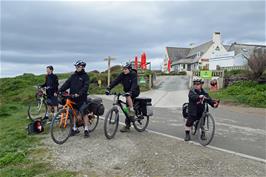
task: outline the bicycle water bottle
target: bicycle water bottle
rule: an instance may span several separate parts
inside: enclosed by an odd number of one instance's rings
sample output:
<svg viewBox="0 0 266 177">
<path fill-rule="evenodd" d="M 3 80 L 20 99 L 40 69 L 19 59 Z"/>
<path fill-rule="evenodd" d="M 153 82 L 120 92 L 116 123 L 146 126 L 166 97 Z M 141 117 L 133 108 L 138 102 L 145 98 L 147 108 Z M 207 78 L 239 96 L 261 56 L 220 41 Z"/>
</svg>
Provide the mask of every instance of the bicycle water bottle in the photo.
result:
<svg viewBox="0 0 266 177">
<path fill-rule="evenodd" d="M 129 112 L 129 110 L 127 106 L 125 106 L 124 108 L 123 106 L 123 110 L 127 115 Z"/>
</svg>

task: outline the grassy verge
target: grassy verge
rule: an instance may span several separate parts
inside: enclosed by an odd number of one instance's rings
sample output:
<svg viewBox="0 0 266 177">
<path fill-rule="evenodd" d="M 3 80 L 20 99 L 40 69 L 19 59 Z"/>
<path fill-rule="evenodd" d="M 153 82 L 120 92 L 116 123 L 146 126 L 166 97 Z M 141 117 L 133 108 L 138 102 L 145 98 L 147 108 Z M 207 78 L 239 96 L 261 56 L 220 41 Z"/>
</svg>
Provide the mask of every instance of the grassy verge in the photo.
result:
<svg viewBox="0 0 266 177">
<path fill-rule="evenodd" d="M 64 171 L 59 171 L 50 166 L 45 159 L 49 154 L 46 150 L 42 148 L 40 141 L 41 136 L 37 135 L 35 136 L 31 136 L 27 135 L 25 128 L 29 122 L 26 118 L 27 107 L 20 104 L 11 103 L 13 104 L 5 104 L 1 106 L 0 111 L 0 120 L 1 122 L 0 127 L 1 131 L 0 136 L 0 176 L 3 177 L 23 176 L 28 177 L 39 175 L 43 175 L 53 177 L 59 176 L 66 177 L 71 176 L 75 176 L 76 174 L 72 172 Z"/>
<path fill-rule="evenodd" d="M 214 98 L 221 99 L 221 101 L 226 102 L 241 104 L 248 105 L 248 106 L 266 108 L 266 84 L 257 84 L 256 82 L 250 81 L 241 81 L 229 86 L 228 87 L 217 92 L 210 92 L 210 95 Z"/>
</svg>

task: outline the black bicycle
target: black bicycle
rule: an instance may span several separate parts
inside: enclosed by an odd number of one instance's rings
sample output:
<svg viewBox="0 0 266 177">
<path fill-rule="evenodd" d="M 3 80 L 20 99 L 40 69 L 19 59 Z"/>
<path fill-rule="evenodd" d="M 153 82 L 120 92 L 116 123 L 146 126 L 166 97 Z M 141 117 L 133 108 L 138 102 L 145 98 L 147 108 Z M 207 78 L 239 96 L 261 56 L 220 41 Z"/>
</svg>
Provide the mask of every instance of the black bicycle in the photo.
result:
<svg viewBox="0 0 266 177">
<path fill-rule="evenodd" d="M 37 86 L 36 89 L 35 100 L 29 104 L 28 111 L 28 117 L 33 121 L 37 119 L 43 119 L 47 113 L 47 101 L 46 88 L 43 88 L 39 86 Z"/>
<path fill-rule="evenodd" d="M 191 132 L 192 135 L 196 135 L 197 133 L 199 143 L 204 146 L 208 145 L 213 140 L 215 132 L 215 121 L 213 117 L 209 112 L 209 108 L 208 103 L 209 99 L 207 98 L 206 97 L 203 101 L 204 106 L 204 110 L 202 115 L 200 119 L 196 121 L 194 121 Z M 188 115 L 188 103 L 184 103 L 183 106 L 182 113 L 184 118 L 187 119 Z M 221 101 L 217 100 L 218 104 Z"/>
<path fill-rule="evenodd" d="M 134 102 L 134 105 L 135 117 L 133 120 L 129 118 L 128 111 L 128 107 L 127 103 L 121 100 L 120 97 L 124 97 L 129 96 L 127 93 L 121 94 L 122 93 L 115 94 L 117 93 L 113 93 L 114 97 L 114 101 L 113 106 L 107 113 L 105 117 L 104 124 L 104 129 L 105 135 L 107 139 L 112 139 L 115 135 L 117 131 L 119 123 L 119 107 L 127 118 L 132 122 L 135 129 L 139 132 L 143 132 L 147 127 L 149 123 L 149 117 L 153 115 L 151 107 L 151 99 L 149 98 L 135 98 L 133 102 Z"/>
</svg>

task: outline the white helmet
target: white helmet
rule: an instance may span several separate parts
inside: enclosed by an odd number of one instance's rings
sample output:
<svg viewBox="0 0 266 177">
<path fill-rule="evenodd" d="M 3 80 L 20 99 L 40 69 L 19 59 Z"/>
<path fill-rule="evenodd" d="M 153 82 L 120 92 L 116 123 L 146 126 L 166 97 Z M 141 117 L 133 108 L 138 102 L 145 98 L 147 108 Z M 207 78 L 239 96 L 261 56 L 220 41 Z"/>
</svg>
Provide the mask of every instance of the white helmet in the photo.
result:
<svg viewBox="0 0 266 177">
<path fill-rule="evenodd" d="M 204 81 L 201 77 L 195 76 L 193 78 L 193 83 L 197 82 L 201 82 L 199 83 L 204 84 Z"/>
</svg>

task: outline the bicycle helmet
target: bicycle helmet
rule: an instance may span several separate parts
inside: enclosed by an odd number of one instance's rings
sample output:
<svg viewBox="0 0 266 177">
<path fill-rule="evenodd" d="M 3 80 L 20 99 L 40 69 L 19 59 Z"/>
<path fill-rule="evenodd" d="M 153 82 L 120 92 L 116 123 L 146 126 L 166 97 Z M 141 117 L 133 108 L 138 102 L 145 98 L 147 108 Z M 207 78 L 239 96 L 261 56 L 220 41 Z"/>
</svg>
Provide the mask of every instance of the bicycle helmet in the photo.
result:
<svg viewBox="0 0 266 177">
<path fill-rule="evenodd" d="M 86 63 L 84 61 L 80 60 L 79 60 L 73 65 L 76 66 L 81 66 L 86 67 Z"/>
<path fill-rule="evenodd" d="M 201 78 L 197 76 L 196 76 L 194 77 L 193 78 L 193 83 L 200 82 L 198 83 L 204 84 L 204 80 Z"/>
<path fill-rule="evenodd" d="M 125 64 L 121 66 L 124 68 L 126 68 L 130 70 L 132 69 L 132 67 L 131 63 L 126 62 L 128 63 Z"/>
</svg>

